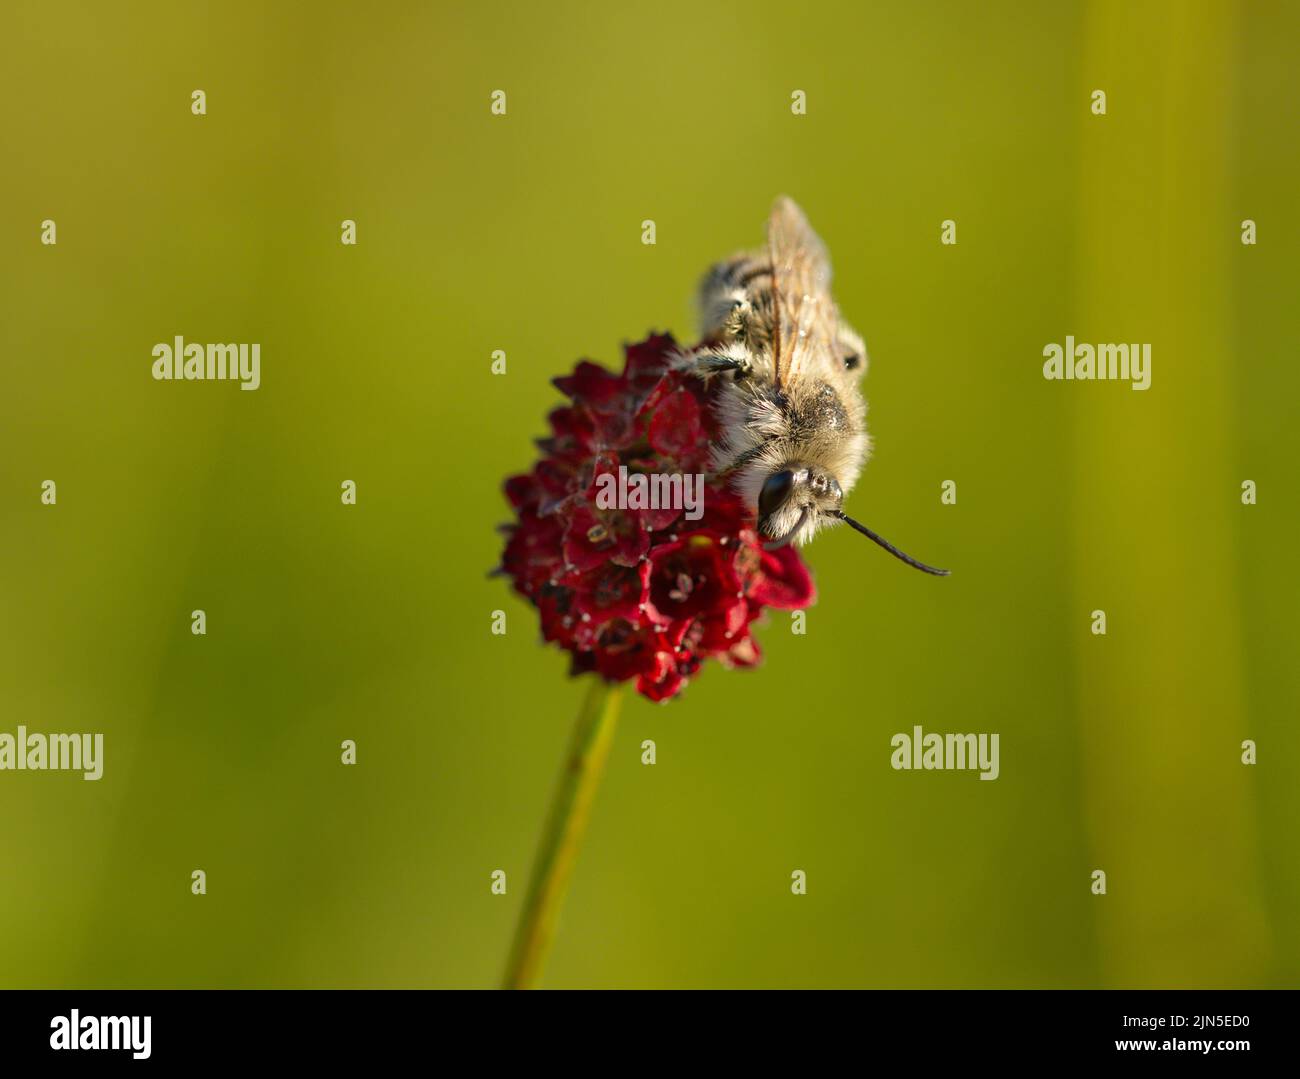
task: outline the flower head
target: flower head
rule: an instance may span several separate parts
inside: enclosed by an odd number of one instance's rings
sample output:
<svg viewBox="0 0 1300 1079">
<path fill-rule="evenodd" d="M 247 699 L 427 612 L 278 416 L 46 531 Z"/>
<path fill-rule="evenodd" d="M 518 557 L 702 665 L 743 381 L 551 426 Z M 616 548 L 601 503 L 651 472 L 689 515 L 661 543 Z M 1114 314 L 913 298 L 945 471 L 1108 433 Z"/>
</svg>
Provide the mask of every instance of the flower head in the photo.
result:
<svg viewBox="0 0 1300 1079">
<path fill-rule="evenodd" d="M 711 443 L 717 434 L 706 385 L 672 365 L 677 349 L 669 335 L 656 335 L 626 348 L 624 369 L 618 376 L 586 360 L 554 383 L 571 401 L 549 414 L 550 436 L 538 442 L 543 454 L 530 473 L 509 478 L 504 489 L 517 518 L 510 525 L 501 567 L 517 591 L 539 608 L 543 638 L 571 652 L 573 673 L 594 671 L 610 681 L 636 680 L 636 690 L 654 701 L 674 697 L 709 657 L 729 666 L 754 666 L 761 657 L 750 628 L 766 607 L 798 610 L 816 598 L 810 575 L 793 545 L 765 551 L 744 503 L 719 479 L 708 479 Z M 646 496 L 652 478 L 677 477 L 654 490 L 679 493 L 699 476 L 698 503 L 686 506 L 681 498 Z M 629 478 L 644 478 L 640 497 L 603 497 Z"/>
</svg>

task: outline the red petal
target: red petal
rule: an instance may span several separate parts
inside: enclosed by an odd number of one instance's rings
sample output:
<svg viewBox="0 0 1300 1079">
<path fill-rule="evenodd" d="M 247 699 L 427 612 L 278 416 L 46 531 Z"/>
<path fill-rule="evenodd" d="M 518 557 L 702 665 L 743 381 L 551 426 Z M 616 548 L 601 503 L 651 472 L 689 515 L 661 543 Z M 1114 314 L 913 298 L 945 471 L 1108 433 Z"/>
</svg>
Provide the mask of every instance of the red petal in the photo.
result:
<svg viewBox="0 0 1300 1079">
<path fill-rule="evenodd" d="M 649 440 L 653 448 L 663 454 L 674 457 L 698 450 L 705 438 L 700 422 L 700 406 L 692 393 L 685 389 L 680 389 L 669 395 L 655 410 L 649 426 Z"/>
<path fill-rule="evenodd" d="M 760 569 L 752 583 L 747 596 L 753 601 L 780 609 L 797 609 L 809 606 L 815 599 L 815 589 L 810 575 L 796 549 L 791 545 L 776 550 L 762 552 Z"/>
<path fill-rule="evenodd" d="M 582 361 L 572 375 L 554 379 L 553 383 L 559 390 L 579 403 L 597 407 L 612 402 L 622 395 L 624 387 L 623 380 L 602 367 L 588 361 Z"/>
<path fill-rule="evenodd" d="M 670 335 L 654 335 L 639 344 L 626 346 L 624 378 L 639 387 L 647 389 L 654 384 L 667 368 L 671 357 L 676 350 L 675 342 Z"/>
<path fill-rule="evenodd" d="M 573 512 L 564 535 L 563 552 L 565 564 L 579 571 L 587 571 L 608 562 L 618 542 L 612 531 L 586 506 L 581 506 Z"/>
</svg>

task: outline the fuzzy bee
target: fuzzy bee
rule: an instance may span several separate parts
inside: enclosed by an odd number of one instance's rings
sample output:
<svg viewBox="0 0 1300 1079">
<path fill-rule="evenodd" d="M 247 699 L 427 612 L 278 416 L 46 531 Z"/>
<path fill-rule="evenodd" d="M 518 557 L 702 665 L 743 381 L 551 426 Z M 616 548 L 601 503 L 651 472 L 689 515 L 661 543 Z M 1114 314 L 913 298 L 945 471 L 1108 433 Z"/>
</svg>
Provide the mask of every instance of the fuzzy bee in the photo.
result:
<svg viewBox="0 0 1300 1079">
<path fill-rule="evenodd" d="M 810 540 L 823 525 L 844 522 L 916 569 L 940 576 L 948 573 L 915 560 L 845 513 L 842 502 L 857 480 L 871 447 L 865 424 L 866 407 L 858 383 L 868 364 L 862 339 L 840 317 L 830 293 L 831 270 L 826 248 L 794 201 L 784 197 L 777 200 L 769 220 L 766 250 L 738 255 L 712 267 L 699 289 L 703 344 L 681 358 L 681 364 L 714 386 L 723 433 L 713 447 L 713 466 L 747 502 L 770 549 Z"/>
</svg>

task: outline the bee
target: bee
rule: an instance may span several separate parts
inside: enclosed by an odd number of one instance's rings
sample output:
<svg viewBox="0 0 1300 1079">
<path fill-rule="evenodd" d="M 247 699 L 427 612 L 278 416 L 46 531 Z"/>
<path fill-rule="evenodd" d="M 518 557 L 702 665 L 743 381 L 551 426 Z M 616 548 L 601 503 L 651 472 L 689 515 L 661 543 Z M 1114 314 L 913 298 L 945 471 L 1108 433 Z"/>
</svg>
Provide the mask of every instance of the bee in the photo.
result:
<svg viewBox="0 0 1300 1079">
<path fill-rule="evenodd" d="M 809 541 L 823 526 L 844 522 L 917 570 L 945 577 L 949 572 L 917 561 L 844 512 L 843 501 L 856 482 L 872 446 L 865 426 L 866 406 L 858 384 L 868 365 L 863 340 L 840 316 L 830 292 L 831 270 L 827 249 L 795 202 L 783 196 L 776 202 L 768 222 L 766 249 L 738 255 L 712 266 L 699 287 L 702 344 L 680 358 L 681 365 L 716 388 L 716 409 L 722 433 L 712 448 L 714 472 L 727 478 L 753 512 L 768 549 Z"/>
</svg>

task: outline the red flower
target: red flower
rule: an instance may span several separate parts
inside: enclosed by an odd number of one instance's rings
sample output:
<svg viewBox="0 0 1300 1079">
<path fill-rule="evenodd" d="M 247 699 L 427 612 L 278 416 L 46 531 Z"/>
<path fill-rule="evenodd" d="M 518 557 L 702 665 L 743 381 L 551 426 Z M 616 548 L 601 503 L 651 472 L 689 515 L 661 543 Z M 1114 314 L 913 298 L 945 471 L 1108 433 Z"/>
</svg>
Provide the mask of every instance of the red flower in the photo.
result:
<svg viewBox="0 0 1300 1079">
<path fill-rule="evenodd" d="M 611 682 L 635 679 L 638 692 L 655 701 L 674 697 L 709 657 L 731 666 L 754 666 L 761 658 L 750 628 L 767 607 L 796 610 L 812 604 L 815 594 L 810 576 L 793 545 L 765 552 L 744 504 L 717 479 L 705 480 L 697 502 L 675 498 L 600 498 L 622 479 L 707 476 L 714 424 L 707 387 L 671 366 L 676 344 L 665 334 L 626 348 L 624 371 L 617 376 L 586 360 L 555 384 L 573 403 L 550 413 L 551 436 L 538 441 L 544 455 L 529 474 L 507 479 L 505 493 L 515 513 L 501 569 L 540 612 L 543 638 L 571 652 L 573 673 L 594 671 Z"/>
</svg>

